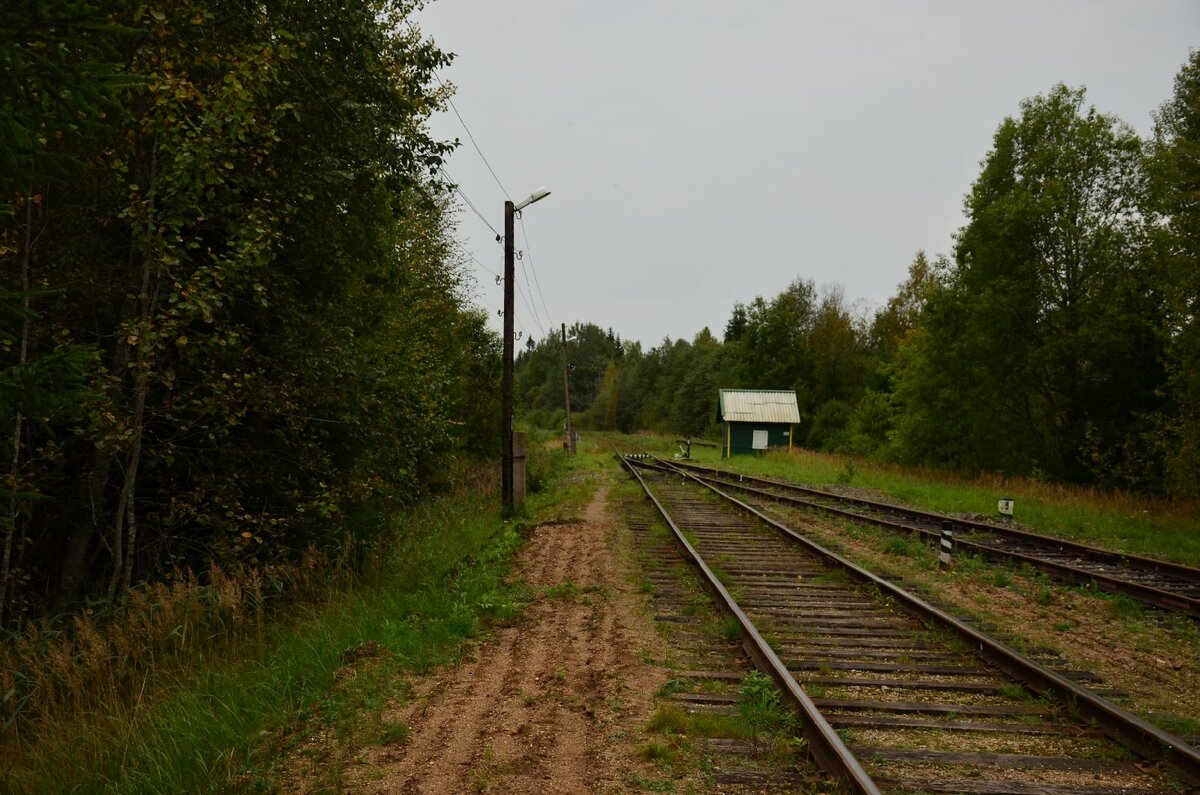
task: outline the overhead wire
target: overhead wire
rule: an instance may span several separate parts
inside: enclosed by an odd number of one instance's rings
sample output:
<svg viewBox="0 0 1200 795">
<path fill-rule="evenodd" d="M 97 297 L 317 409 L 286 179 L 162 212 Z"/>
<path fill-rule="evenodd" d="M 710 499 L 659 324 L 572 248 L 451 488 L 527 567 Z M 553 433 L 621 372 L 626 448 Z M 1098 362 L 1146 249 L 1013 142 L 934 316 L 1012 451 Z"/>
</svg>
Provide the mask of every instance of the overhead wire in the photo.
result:
<svg viewBox="0 0 1200 795">
<path fill-rule="evenodd" d="M 537 275 L 536 269 L 534 265 L 531 250 L 523 220 L 521 217 L 520 221 L 522 234 L 525 242 L 525 252 L 526 256 L 529 260 L 529 267 L 534 276 L 534 284 L 536 285 L 539 298 L 546 316 L 547 322 L 552 329 L 553 323 L 540 286 L 540 280 Z M 528 275 L 525 280 L 528 282 Z"/>
<path fill-rule="evenodd" d="M 480 268 L 494 276 L 498 282 L 504 277 L 478 259 L 473 253 L 467 251 L 465 255 Z M 502 313 L 502 309 L 493 302 L 485 298 L 484 301 L 493 309 L 497 310 L 498 313 Z M 516 315 L 514 315 L 514 320 L 516 319 Z"/>
<path fill-rule="evenodd" d="M 443 164 L 439 164 L 438 170 L 471 211 L 479 218 L 498 240 L 502 240 L 503 236 L 479 209 L 448 171 Z M 486 157 L 462 115 L 447 95 L 447 102 L 462 126 L 474 148 L 505 197 L 511 202 L 512 198 Z M 303 73 L 293 67 L 286 58 L 278 58 L 280 63 L 307 86 L 322 102 L 341 125 L 349 130 L 352 126 L 322 92 L 318 91 Z M 522 270 L 531 297 L 535 285 L 547 322 L 552 326 L 550 316 L 532 260 L 527 233 L 522 219 L 520 219 L 526 254 L 530 258 L 529 268 L 534 274 L 532 284 L 522 256 Z M 524 303 L 542 334 L 546 334 L 535 306 L 517 281 L 516 285 Z M 471 259 L 486 271 L 495 276 L 501 275 L 485 265 L 476 257 L 468 252 Z M 251 22 L 256 22 L 245 9 L 238 7 L 244 17 Z M 435 70 L 432 75 L 444 89 L 445 83 Z M 514 315 L 514 324 L 517 319 Z"/>
<path fill-rule="evenodd" d="M 531 298 L 535 287 L 548 325 L 553 325 L 544 297 L 532 258 L 528 236 L 522 218 L 518 215 L 525 244 L 525 253 L 529 258 L 528 271 L 522 257 L 522 271 Z M 512 198 L 486 157 L 465 120 L 451 98 L 447 96 L 446 101 L 466 133 L 474 148 L 503 194 L 511 202 Z M 541 327 L 536 305 L 530 305 L 529 309 L 537 324 Z M 434 76 L 442 87 L 447 85 L 435 71 Z M 482 218 L 482 214 L 467 200 L 472 210 Z M 495 229 L 489 224 L 487 225 L 499 236 Z M 529 275 L 530 271 L 534 274 L 531 282 Z"/>
<path fill-rule="evenodd" d="M 528 269 L 532 270 L 532 259 L 528 255 L 528 251 L 524 250 L 519 252 L 517 258 L 521 264 L 521 271 L 531 298 L 533 294 L 533 286 L 534 282 L 530 279 L 529 272 L 526 268 L 526 259 L 530 260 Z M 536 305 L 531 303 L 530 308 L 536 319 L 538 315 Z M 546 313 L 546 320 L 548 324 L 551 323 L 548 310 Z M 524 234 L 524 226 L 522 222 L 522 230 Z M 526 244 L 528 247 L 528 241 L 526 238 Z M 518 279 L 518 286 L 521 284 Z M 536 280 L 536 271 L 534 275 Z M 541 325 L 539 319 L 538 324 Z"/>
<path fill-rule="evenodd" d="M 512 202 L 512 197 L 504 186 L 479 146 L 465 121 L 450 97 L 446 96 L 446 101 L 459 121 L 475 149 L 491 174 L 497 185 L 508 200 Z M 445 84 L 435 70 L 433 74 L 443 88 L 445 88 Z"/>
<path fill-rule="evenodd" d="M 465 255 L 480 268 L 494 276 L 498 280 L 502 280 L 502 276 L 480 260 L 472 253 L 468 251 Z M 530 309 L 530 305 L 529 300 L 526 295 L 519 282 L 515 283 L 526 309 Z M 514 325 L 518 326 L 522 332 L 526 332 L 526 330 L 519 320 L 520 316 L 514 312 Z M 498 314 L 503 311 L 490 300 L 484 299 L 491 308 L 497 310 Z M 545 329 L 537 322 L 540 332 L 544 335 L 546 334 Z M 535 322 L 538 320 L 535 313 L 534 315 Z"/>
<path fill-rule="evenodd" d="M 444 165 L 440 165 L 439 171 L 467 205 L 492 232 L 498 238 L 502 238 L 502 236 L 470 199 L 453 178 L 446 169 Z"/>
<path fill-rule="evenodd" d="M 469 258 L 475 262 L 478 266 L 499 279 L 503 278 L 501 274 L 493 270 L 477 258 L 470 252 L 465 252 Z"/>
<path fill-rule="evenodd" d="M 541 334 L 546 337 L 545 329 L 542 325 L 539 317 L 529 298 L 526 294 L 526 290 L 521 285 L 519 281 L 516 282 L 517 291 L 520 296 L 526 308 L 530 313 Z"/>
<path fill-rule="evenodd" d="M 468 206 L 499 239 L 504 238 L 490 223 L 461 189 L 443 165 L 440 171 L 463 199 Z M 536 307 L 531 298 L 526 296 L 526 290 L 517 279 L 514 283 L 533 320 L 542 335 L 546 337 L 546 332 Z M 534 282 L 531 281 L 525 267 L 524 256 L 520 257 L 522 264 L 522 270 L 530 297 L 533 292 L 533 285 L 535 282 L 540 296 L 541 293 L 540 282 L 537 282 L 536 270 L 534 274 Z M 485 265 L 476 257 L 468 252 L 471 259 L 486 271 L 499 278 L 503 278 L 500 274 Z M 521 224 L 527 250 L 529 247 L 528 238 L 522 220 Z M 548 308 L 545 313 L 547 323 L 551 325 Z M 545 309 L 544 296 L 541 303 Z M 497 178 L 498 185 L 503 189 Z M 529 265 L 532 269 L 532 259 Z"/>
<path fill-rule="evenodd" d="M 519 279 L 514 281 L 514 285 L 533 320 L 544 337 L 546 332 L 535 306 L 526 294 L 526 288 L 522 286 Z M 502 275 L 486 265 L 471 252 L 466 252 L 469 258 L 478 266 L 498 279 L 503 279 Z M 460 194 L 471 208 L 489 228 L 496 231 L 460 190 Z M 450 175 L 442 168 L 442 172 L 450 180 Z M 525 279 L 527 285 L 531 284 L 527 273 Z M 522 269 L 524 272 L 524 257 L 522 257 Z M 546 315 L 547 322 L 549 322 L 549 314 L 547 310 Z M 532 287 L 529 287 L 529 294 L 532 295 Z M 514 323 L 517 318 L 514 314 Z M 497 232 L 497 237 L 501 237 Z M 526 246 L 528 242 L 526 238 Z"/>
</svg>

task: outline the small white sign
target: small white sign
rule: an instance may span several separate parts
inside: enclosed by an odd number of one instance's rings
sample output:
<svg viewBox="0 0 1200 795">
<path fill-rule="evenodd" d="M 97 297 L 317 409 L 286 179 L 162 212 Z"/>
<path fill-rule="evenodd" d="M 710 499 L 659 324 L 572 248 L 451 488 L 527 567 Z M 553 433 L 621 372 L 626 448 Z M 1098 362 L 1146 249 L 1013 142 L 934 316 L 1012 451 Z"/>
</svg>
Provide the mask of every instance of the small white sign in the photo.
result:
<svg viewBox="0 0 1200 795">
<path fill-rule="evenodd" d="M 998 511 L 1001 515 L 1012 516 L 1014 508 L 1014 501 L 1009 498 L 1002 498 L 998 500 Z"/>
</svg>

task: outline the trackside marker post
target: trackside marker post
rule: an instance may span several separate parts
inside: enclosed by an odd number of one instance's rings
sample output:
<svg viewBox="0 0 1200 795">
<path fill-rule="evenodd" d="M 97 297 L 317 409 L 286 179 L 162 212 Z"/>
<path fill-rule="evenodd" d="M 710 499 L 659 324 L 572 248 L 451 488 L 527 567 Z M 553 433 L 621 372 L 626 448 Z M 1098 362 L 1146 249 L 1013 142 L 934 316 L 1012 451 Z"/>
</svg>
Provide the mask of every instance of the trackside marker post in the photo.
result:
<svg viewBox="0 0 1200 795">
<path fill-rule="evenodd" d="M 953 548 L 953 534 L 951 522 L 943 521 L 941 525 L 940 551 L 939 558 L 939 567 L 945 569 L 950 567 L 952 562 L 951 555 Z"/>
</svg>

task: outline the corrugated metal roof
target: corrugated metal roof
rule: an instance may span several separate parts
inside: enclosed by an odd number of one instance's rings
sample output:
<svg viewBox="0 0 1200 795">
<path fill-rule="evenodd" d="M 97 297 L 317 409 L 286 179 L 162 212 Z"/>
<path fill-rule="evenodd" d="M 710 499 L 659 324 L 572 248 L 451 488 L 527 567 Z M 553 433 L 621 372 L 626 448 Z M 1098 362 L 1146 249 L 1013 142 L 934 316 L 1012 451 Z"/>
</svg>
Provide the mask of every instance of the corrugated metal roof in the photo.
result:
<svg viewBox="0 0 1200 795">
<path fill-rule="evenodd" d="M 795 391 L 727 389 L 720 389 L 719 394 L 719 402 L 722 421 L 741 422 L 799 423 L 800 419 Z"/>
</svg>

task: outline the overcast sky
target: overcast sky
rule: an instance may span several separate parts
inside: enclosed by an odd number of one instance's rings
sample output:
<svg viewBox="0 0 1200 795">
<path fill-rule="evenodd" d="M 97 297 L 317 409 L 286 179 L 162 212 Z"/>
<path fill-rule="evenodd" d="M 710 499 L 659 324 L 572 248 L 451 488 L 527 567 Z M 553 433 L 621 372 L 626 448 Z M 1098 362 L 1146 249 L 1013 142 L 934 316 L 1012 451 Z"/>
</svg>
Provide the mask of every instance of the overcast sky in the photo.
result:
<svg viewBox="0 0 1200 795">
<path fill-rule="evenodd" d="M 797 277 L 843 289 L 846 298 L 869 311 L 891 297 L 917 250 L 950 253 L 953 233 L 963 224 L 962 201 L 1003 117 L 1017 113 L 1020 100 L 1049 90 L 1054 84 L 1087 85 L 1089 102 L 1149 135 L 1152 111 L 1172 94 L 1174 77 L 1200 38 L 1200 0 L 1039 0 L 1027 2 L 789 2 L 770 0 L 436 0 L 416 16 L 423 31 L 457 58 L 440 76 L 456 85 L 454 104 L 510 196 L 518 202 L 542 184 L 554 195 L 527 209 L 514 237 L 535 271 L 517 275 L 520 289 L 536 279 L 530 303 L 517 295 L 516 327 L 538 339 L 561 322 L 590 321 L 651 347 L 666 337 L 690 339 L 706 325 L 720 338 L 734 302 L 772 297 Z M 463 141 L 446 170 L 494 228 L 502 231 L 504 195 L 452 112 L 434 118 L 434 134 Z M 502 249 L 484 222 L 464 206 L 457 237 L 488 270 L 502 272 Z M 503 287 L 474 262 L 476 299 L 499 331 Z"/>
</svg>

